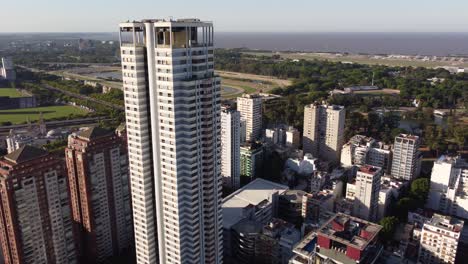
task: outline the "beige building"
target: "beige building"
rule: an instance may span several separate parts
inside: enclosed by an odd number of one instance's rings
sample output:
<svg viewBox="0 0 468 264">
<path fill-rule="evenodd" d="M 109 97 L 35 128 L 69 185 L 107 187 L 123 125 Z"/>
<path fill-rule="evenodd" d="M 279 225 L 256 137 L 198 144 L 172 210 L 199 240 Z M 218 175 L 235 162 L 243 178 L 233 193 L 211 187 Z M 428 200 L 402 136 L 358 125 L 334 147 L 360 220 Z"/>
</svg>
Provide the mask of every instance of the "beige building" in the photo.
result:
<svg viewBox="0 0 468 264">
<path fill-rule="evenodd" d="M 310 153 L 315 157 L 332 162 L 339 162 L 341 150 L 344 143 L 345 108 L 343 106 L 329 105 L 312 104 L 305 106 L 304 113 L 303 149 L 305 153 Z"/>
<path fill-rule="evenodd" d="M 237 110 L 240 112 L 241 120 L 245 122 L 245 137 L 241 135 L 241 138 L 245 138 L 246 141 L 252 141 L 257 140 L 261 136 L 262 128 L 262 98 L 258 95 L 253 95 L 245 94 L 241 97 L 237 97 Z"/>
<path fill-rule="evenodd" d="M 356 185 L 354 198 L 354 202 L 353 215 L 362 219 L 370 221 L 376 221 L 378 214 L 379 196 L 381 181 L 382 170 L 381 168 L 368 165 L 364 165 L 359 167 L 356 177 Z"/>
<path fill-rule="evenodd" d="M 458 245 L 462 229 L 463 229 L 464 221 L 452 217 L 435 214 L 430 220 L 425 222 L 422 229 L 418 259 L 418 263 L 431 263 L 435 264 L 442 263 L 453 264 L 455 261 Z"/>
</svg>

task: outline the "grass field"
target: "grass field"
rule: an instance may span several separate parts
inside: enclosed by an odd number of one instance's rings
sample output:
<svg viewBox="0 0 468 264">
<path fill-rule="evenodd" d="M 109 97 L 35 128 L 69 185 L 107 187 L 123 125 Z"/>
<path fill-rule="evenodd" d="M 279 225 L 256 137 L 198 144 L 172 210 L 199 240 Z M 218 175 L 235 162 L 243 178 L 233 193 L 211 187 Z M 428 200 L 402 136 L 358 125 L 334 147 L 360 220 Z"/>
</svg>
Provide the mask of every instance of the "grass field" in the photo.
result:
<svg viewBox="0 0 468 264">
<path fill-rule="evenodd" d="M 23 96 L 22 93 L 17 90 L 13 88 L 0 88 L 0 97 L 2 96 L 6 96 L 14 98 L 18 97 L 22 97 Z"/>
<path fill-rule="evenodd" d="M 40 114 L 42 112 L 44 119 L 47 120 L 56 118 L 67 117 L 71 114 L 76 115 L 81 115 L 83 116 L 87 114 L 87 111 L 77 107 L 71 106 L 47 106 L 49 107 L 26 108 L 22 109 L 0 110 L 0 123 L 5 122 L 11 122 L 14 124 L 20 124 L 25 122 L 29 119 L 31 122 L 39 120 Z"/>
<path fill-rule="evenodd" d="M 237 90 L 237 92 L 229 93 L 224 93 L 222 98 L 234 98 L 239 96 L 243 93 L 253 93 L 260 92 L 267 93 L 273 89 L 277 87 L 285 87 L 292 84 L 290 80 L 285 80 L 276 78 L 271 76 L 267 76 L 225 71 L 217 71 L 217 73 L 221 78 L 222 85 L 225 86 L 230 87 Z"/>
</svg>

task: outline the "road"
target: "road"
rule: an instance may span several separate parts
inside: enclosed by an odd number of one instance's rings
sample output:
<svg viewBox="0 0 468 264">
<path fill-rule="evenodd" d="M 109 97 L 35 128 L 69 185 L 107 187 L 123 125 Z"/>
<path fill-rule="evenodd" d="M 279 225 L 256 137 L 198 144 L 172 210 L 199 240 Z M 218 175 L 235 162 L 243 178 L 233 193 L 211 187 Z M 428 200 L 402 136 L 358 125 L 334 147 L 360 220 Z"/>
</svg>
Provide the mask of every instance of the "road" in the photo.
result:
<svg viewBox="0 0 468 264">
<path fill-rule="evenodd" d="M 74 119 L 70 120 L 52 121 L 45 122 L 46 126 L 49 128 L 64 127 L 62 126 L 78 125 L 96 123 L 100 121 L 105 121 L 112 120 L 111 118 L 101 117 L 89 117 L 91 118 Z M 7 133 L 12 129 L 17 129 L 26 128 L 30 125 L 26 124 L 19 124 L 21 125 L 1 126 L 0 127 L 0 133 Z"/>
</svg>

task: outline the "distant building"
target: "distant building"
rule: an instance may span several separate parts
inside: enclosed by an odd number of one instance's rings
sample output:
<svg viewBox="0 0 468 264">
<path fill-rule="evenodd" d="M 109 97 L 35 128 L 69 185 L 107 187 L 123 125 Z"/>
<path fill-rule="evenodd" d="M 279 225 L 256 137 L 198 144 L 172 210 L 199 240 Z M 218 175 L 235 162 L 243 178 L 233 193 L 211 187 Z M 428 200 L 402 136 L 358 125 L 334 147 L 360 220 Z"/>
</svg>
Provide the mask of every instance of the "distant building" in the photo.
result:
<svg viewBox="0 0 468 264">
<path fill-rule="evenodd" d="M 10 153 L 26 145 L 34 145 L 34 138 L 29 135 L 25 134 L 14 134 L 10 133 L 6 138 L 7 149 L 7 153 Z"/>
<path fill-rule="evenodd" d="M 5 139 L 7 147 L 7 153 L 10 153 L 18 149 L 23 146 L 28 145 L 40 147 L 45 144 L 53 141 L 57 138 L 48 137 L 47 129 L 41 113 L 40 118 L 37 124 L 33 126 L 28 120 L 28 127 L 25 129 L 11 129 L 9 133 Z"/>
<path fill-rule="evenodd" d="M 307 191 L 311 193 L 316 193 L 322 190 L 322 189 L 326 182 L 329 178 L 327 172 L 321 171 L 314 171 L 309 177 L 309 179 L 307 179 Z"/>
<path fill-rule="evenodd" d="M 258 176 L 261 171 L 262 166 L 263 162 L 263 146 L 258 143 L 246 143 L 240 147 L 240 175 L 243 177 L 248 177 L 252 179 Z"/>
<path fill-rule="evenodd" d="M 418 263 L 444 263 L 451 264 L 455 263 L 456 254 L 462 229 L 465 222 L 448 216 L 446 216 L 435 214 L 430 220 L 425 222 L 422 229 L 419 252 Z"/>
<path fill-rule="evenodd" d="M 341 156 L 341 165 L 347 167 L 355 165 L 362 165 L 366 164 L 382 168 L 384 172 L 390 173 L 391 165 L 391 157 L 392 153 L 390 145 L 386 145 L 372 138 L 361 135 L 355 135 L 342 147 Z"/>
<path fill-rule="evenodd" d="M 224 185 L 233 190 L 240 188 L 240 155 L 240 112 L 227 108 L 222 108 L 221 115 L 221 173 Z"/>
<path fill-rule="evenodd" d="M 77 238 L 73 228 L 72 217 L 70 211 L 70 200 L 64 162 L 54 157 L 43 150 L 25 145 L 0 159 L 0 211 L 2 216 L 0 220 L 0 238 L 4 259 L 6 264 L 41 263 L 58 263 L 73 264 L 78 263 L 76 242 Z"/>
<path fill-rule="evenodd" d="M 237 109 L 240 113 L 240 117 L 245 123 L 245 137 L 246 141 L 254 141 L 259 139 L 261 135 L 262 127 L 262 98 L 258 95 L 253 95 L 245 94 L 237 98 Z"/>
<path fill-rule="evenodd" d="M 1 59 L 0 76 L 0 80 L 15 81 L 16 79 L 16 74 L 12 60 L 9 58 L 2 57 Z"/>
<path fill-rule="evenodd" d="M 280 145 L 296 149 L 299 147 L 300 143 L 300 132 L 295 128 L 291 126 L 278 126 L 273 128 L 265 129 L 265 140 L 266 142 Z"/>
<path fill-rule="evenodd" d="M 302 264 L 306 263 L 323 264 L 330 263 L 349 264 L 353 263 L 368 264 L 377 263 L 376 261 L 382 253 L 383 249 L 382 245 L 378 242 L 378 236 L 382 228 L 381 226 L 358 218 L 343 214 L 337 213 L 324 224 L 320 228 L 317 232 L 310 233 L 306 236 L 295 246 L 294 251 L 295 255 L 290 260 L 289 264 Z"/>
<path fill-rule="evenodd" d="M 236 254 L 236 250 L 238 242 L 238 234 L 243 232 L 254 233 L 260 232 L 252 224 L 246 224 L 248 230 L 238 227 L 234 230 L 236 225 L 244 221 L 252 221 L 261 224 L 260 227 L 268 223 L 273 217 L 277 216 L 278 206 L 278 197 L 289 189 L 287 186 L 275 183 L 259 178 L 258 178 L 225 198 L 222 205 L 223 221 L 223 242 L 225 259 L 232 259 Z"/>
<path fill-rule="evenodd" d="M 311 153 L 314 157 L 335 163 L 340 161 L 341 149 L 343 145 L 344 137 L 345 110 L 343 106 L 311 104 L 306 106 L 304 110 L 304 120 L 303 143 L 303 147 L 304 153 Z"/>
<path fill-rule="evenodd" d="M 405 180 L 412 180 L 418 177 L 420 173 L 421 165 L 421 158 L 422 156 L 419 150 L 420 140 L 418 136 L 406 134 L 401 134 L 395 138 L 391 173 L 393 177 Z"/>
<path fill-rule="evenodd" d="M 430 190 L 426 206 L 431 209 L 447 215 L 451 215 L 468 220 L 468 163 L 459 157 L 441 156 L 434 164 L 430 180 Z"/>
<path fill-rule="evenodd" d="M 79 225 L 81 232 L 83 262 L 87 263 L 102 262 L 113 256 L 117 256 L 132 245 L 133 237 L 133 231 L 129 177 L 128 172 L 128 158 L 125 140 L 119 137 L 112 131 L 96 127 L 92 127 L 72 135 L 68 138 L 68 146 L 65 151 L 71 196 L 73 220 Z"/>
<path fill-rule="evenodd" d="M 285 144 L 287 147 L 298 148 L 300 144 L 300 133 L 297 129 L 290 126 L 286 132 L 286 139 Z"/>
<path fill-rule="evenodd" d="M 307 153 L 302 159 L 300 158 L 292 159 L 294 158 L 289 158 L 286 160 L 285 167 L 301 175 L 310 175 L 319 168 L 317 168 L 319 162 L 318 159 L 314 158 L 311 154 Z"/>
<path fill-rule="evenodd" d="M 364 165 L 359 167 L 356 177 L 356 189 L 355 194 L 353 215 L 362 219 L 370 221 L 377 221 L 378 213 L 379 196 L 381 181 L 382 172 L 381 168 L 368 165 Z"/>
</svg>

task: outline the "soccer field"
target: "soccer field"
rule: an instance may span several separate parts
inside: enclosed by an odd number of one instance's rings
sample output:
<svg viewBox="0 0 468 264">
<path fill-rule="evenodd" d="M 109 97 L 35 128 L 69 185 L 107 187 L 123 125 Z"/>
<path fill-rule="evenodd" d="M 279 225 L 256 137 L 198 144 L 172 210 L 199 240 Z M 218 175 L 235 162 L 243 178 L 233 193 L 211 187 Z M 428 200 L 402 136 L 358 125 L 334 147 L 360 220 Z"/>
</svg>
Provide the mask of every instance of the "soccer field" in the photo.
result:
<svg viewBox="0 0 468 264">
<path fill-rule="evenodd" d="M 9 121 L 15 124 L 19 124 L 27 121 L 28 117 L 31 122 L 39 120 L 40 115 L 41 111 L 45 120 L 49 120 L 54 118 L 67 117 L 71 114 L 78 116 L 85 116 L 88 112 L 80 108 L 72 106 L 47 106 L 49 107 L 44 107 L 28 108 L 20 109 L 0 110 L 0 123 Z"/>
<path fill-rule="evenodd" d="M 11 97 L 14 98 L 18 97 L 22 97 L 24 96 L 20 92 L 13 88 L 1 88 L 0 86 L 0 97 L 5 96 Z"/>
</svg>

